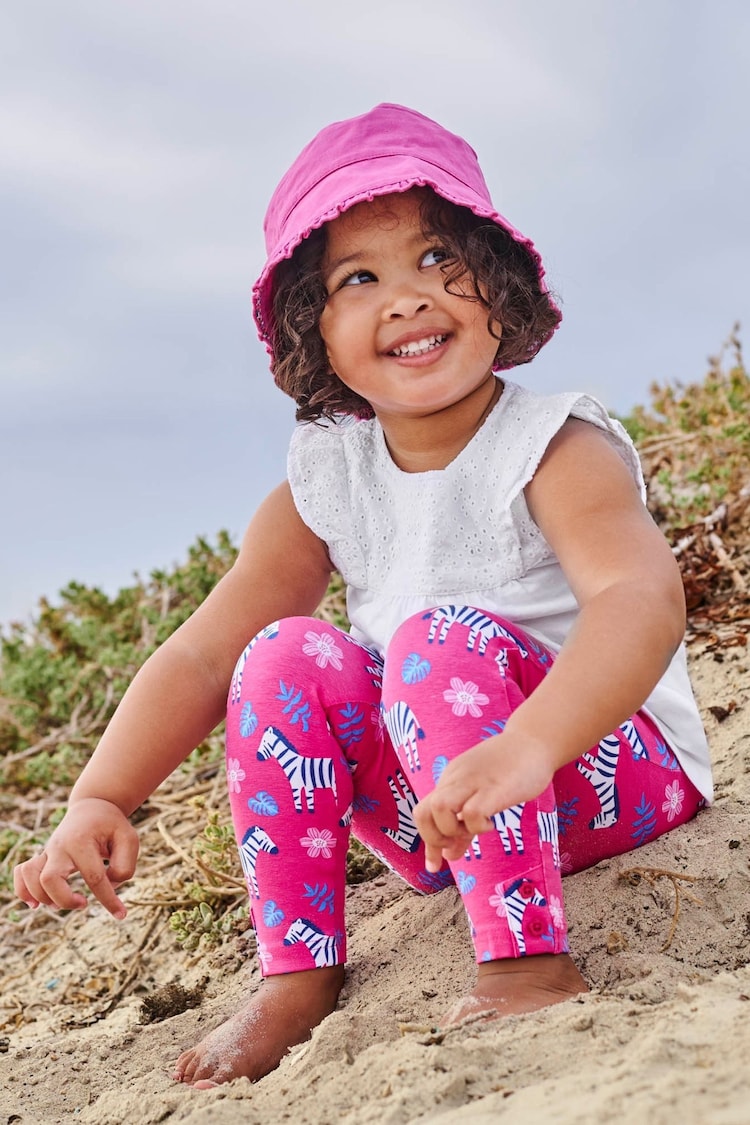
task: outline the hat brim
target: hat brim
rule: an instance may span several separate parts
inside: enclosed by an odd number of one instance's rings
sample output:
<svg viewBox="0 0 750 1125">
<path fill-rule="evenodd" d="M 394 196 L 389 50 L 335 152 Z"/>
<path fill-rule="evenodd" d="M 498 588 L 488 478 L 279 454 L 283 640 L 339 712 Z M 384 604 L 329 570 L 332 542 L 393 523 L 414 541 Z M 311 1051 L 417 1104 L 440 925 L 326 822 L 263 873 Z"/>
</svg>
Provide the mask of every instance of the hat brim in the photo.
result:
<svg viewBox="0 0 750 1125">
<path fill-rule="evenodd" d="M 531 241 L 494 209 L 489 201 L 448 171 L 420 158 L 404 153 L 366 159 L 367 187 L 357 191 L 351 191 L 353 162 L 325 175 L 317 184 L 307 190 L 302 201 L 292 204 L 282 226 L 294 229 L 294 236 L 271 250 L 263 270 L 253 288 L 253 312 L 259 335 L 269 354 L 273 358 L 273 274 L 279 263 L 291 257 L 295 249 L 314 231 L 360 203 L 391 194 L 402 193 L 416 187 L 428 187 L 447 201 L 470 210 L 476 215 L 498 225 L 517 243 L 522 246 L 533 260 L 542 291 L 548 293 L 541 257 Z M 296 208 L 301 212 L 290 222 Z"/>
</svg>

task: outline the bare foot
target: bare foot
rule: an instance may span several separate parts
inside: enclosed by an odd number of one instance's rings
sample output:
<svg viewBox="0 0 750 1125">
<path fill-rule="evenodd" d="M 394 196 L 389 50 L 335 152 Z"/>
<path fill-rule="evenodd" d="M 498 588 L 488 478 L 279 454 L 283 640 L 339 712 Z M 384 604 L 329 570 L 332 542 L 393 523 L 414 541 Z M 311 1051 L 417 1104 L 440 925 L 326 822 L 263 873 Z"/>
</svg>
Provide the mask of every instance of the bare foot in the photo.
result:
<svg viewBox="0 0 750 1125">
<path fill-rule="evenodd" d="M 334 1010 L 344 979 L 344 966 L 336 966 L 269 977 L 243 1009 L 209 1034 L 195 1047 L 184 1052 L 177 1061 L 173 1074 L 174 1079 L 200 1089 L 210 1088 L 243 1076 L 256 1081 L 274 1069 L 291 1047 L 306 1040 L 317 1025 Z"/>
<path fill-rule="evenodd" d="M 470 1016 L 486 1015 L 488 1019 L 534 1011 L 571 998 L 589 990 L 588 986 L 568 954 L 544 954 L 524 958 L 498 960 L 479 964 L 477 983 L 471 994 L 458 1001 L 445 1017 L 442 1026 L 454 1024 Z"/>
</svg>

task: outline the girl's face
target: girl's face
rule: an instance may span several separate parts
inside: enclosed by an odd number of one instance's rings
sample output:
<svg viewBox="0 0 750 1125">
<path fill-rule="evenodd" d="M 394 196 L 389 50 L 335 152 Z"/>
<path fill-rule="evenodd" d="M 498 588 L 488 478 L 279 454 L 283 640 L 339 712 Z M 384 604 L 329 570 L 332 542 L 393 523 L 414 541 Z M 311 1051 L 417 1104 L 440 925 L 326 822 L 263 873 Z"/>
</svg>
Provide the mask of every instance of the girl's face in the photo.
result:
<svg viewBox="0 0 750 1125">
<path fill-rule="evenodd" d="M 490 379 L 499 340 L 488 329 L 486 307 L 478 301 L 445 292 L 441 265 L 448 260 L 446 251 L 423 235 L 420 212 L 420 190 L 416 189 L 356 205 L 326 225 L 327 244 L 323 262 L 323 276 L 329 296 L 320 320 L 320 330 L 332 369 L 347 386 L 368 401 L 379 418 L 424 417 L 458 404 Z"/>
</svg>

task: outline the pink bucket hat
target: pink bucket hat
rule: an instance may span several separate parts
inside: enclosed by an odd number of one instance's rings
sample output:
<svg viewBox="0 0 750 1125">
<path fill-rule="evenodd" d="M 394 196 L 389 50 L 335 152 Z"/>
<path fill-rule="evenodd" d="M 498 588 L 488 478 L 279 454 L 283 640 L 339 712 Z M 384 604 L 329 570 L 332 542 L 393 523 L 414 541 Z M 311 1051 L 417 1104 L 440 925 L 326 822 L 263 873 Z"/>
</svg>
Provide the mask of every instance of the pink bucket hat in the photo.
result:
<svg viewBox="0 0 750 1125">
<path fill-rule="evenodd" d="M 476 156 L 467 142 L 418 112 L 400 105 L 383 103 L 365 114 L 327 126 L 305 147 L 280 182 L 271 199 L 264 222 L 267 262 L 253 290 L 253 309 L 259 335 L 273 357 L 273 274 L 279 262 L 290 257 L 297 246 L 313 231 L 361 201 L 428 185 L 441 197 L 499 225 L 529 254 L 537 271 L 542 291 L 548 293 L 541 257 L 530 240 L 523 235 L 495 210 Z M 561 319 L 561 313 L 550 297 L 550 303 Z M 546 344 L 554 328 L 542 342 Z"/>
</svg>

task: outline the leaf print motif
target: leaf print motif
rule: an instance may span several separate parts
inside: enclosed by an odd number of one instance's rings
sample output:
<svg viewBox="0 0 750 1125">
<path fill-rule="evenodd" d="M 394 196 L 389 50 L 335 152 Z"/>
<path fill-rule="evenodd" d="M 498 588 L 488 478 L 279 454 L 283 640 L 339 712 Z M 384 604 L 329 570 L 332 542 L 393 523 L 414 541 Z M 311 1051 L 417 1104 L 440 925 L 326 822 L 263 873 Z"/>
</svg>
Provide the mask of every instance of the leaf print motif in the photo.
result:
<svg viewBox="0 0 750 1125">
<path fill-rule="evenodd" d="M 660 757 L 660 763 L 662 767 L 671 771 L 675 771 L 681 769 L 676 757 L 674 754 L 663 741 L 659 740 L 656 744 L 656 750 Z"/>
<path fill-rule="evenodd" d="M 263 919 L 266 926 L 270 927 L 274 927 L 278 925 L 284 920 L 285 916 L 284 912 L 277 906 L 276 902 L 272 900 L 267 900 L 263 907 Z"/>
<path fill-rule="evenodd" d="M 502 732 L 506 725 L 506 719 L 498 719 L 492 721 L 490 724 L 482 728 L 481 734 L 483 739 L 486 739 L 494 736 Z"/>
<path fill-rule="evenodd" d="M 328 889 L 327 883 L 311 885 L 304 883 L 304 897 L 310 899 L 312 905 L 317 907 L 318 911 L 323 912 L 327 910 L 330 914 L 334 914 L 334 906 L 335 888 Z"/>
<path fill-rule="evenodd" d="M 239 730 L 241 737 L 246 738 L 253 734 L 257 728 L 259 722 L 258 717 L 254 711 L 252 703 L 248 701 L 244 703 L 241 713 L 239 723 Z"/>
<path fill-rule="evenodd" d="M 469 894 L 476 886 L 476 877 L 461 870 L 457 874 L 457 883 L 458 889 L 461 895 Z"/>
<path fill-rule="evenodd" d="M 381 803 L 376 799 L 363 794 L 359 794 L 353 798 L 353 807 L 354 811 L 359 812 L 372 813 Z"/>
<path fill-rule="evenodd" d="M 291 720 L 292 725 L 299 723 L 306 734 L 309 730 L 309 720 L 311 716 L 311 709 L 309 703 L 303 700 L 303 693 L 301 689 L 297 689 L 294 683 L 287 686 L 283 680 L 279 680 L 279 691 L 275 697 L 286 705 L 281 709 L 284 714 L 291 715 Z"/>
<path fill-rule="evenodd" d="M 366 728 L 364 713 L 362 708 L 353 703 L 349 703 L 338 709 L 343 721 L 337 725 L 337 736 L 346 749 L 361 741 Z"/>
<path fill-rule="evenodd" d="M 656 824 L 656 813 L 655 806 L 648 801 L 644 793 L 635 809 L 636 818 L 632 822 L 633 831 L 630 836 L 635 842 L 636 846 L 641 846 L 653 834 Z"/>
<path fill-rule="evenodd" d="M 434 783 L 437 784 L 445 769 L 449 763 L 449 759 L 443 755 L 438 755 L 434 760 L 432 766 L 432 775 Z"/>
<path fill-rule="evenodd" d="M 444 870 L 434 873 L 425 870 L 418 873 L 418 881 L 424 886 L 434 890 L 440 890 L 448 886 L 454 881 L 450 870 Z"/>
<path fill-rule="evenodd" d="M 402 681 L 407 684 L 413 684 L 423 681 L 429 674 L 431 670 L 431 663 L 417 653 L 412 653 L 407 656 L 402 665 L 401 673 Z"/>
<path fill-rule="evenodd" d="M 248 799 L 248 806 L 250 810 L 259 815 L 270 816 L 276 816 L 279 811 L 277 802 L 270 794 L 264 791 L 260 791 L 252 798 Z"/>
<path fill-rule="evenodd" d="M 576 796 L 561 803 L 558 807 L 558 832 L 560 836 L 564 836 L 577 817 L 578 813 L 577 805 L 580 799 Z"/>
</svg>

